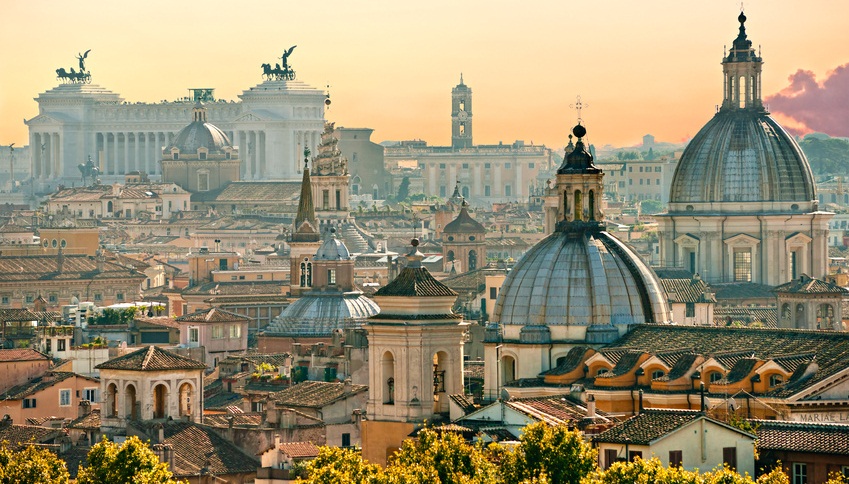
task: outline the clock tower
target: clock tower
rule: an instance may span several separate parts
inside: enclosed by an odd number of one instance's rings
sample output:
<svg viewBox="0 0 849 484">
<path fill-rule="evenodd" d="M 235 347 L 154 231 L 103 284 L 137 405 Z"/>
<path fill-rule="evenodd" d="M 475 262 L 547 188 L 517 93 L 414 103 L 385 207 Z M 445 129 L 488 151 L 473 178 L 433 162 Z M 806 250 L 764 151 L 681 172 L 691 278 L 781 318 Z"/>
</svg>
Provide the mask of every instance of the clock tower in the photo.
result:
<svg viewBox="0 0 849 484">
<path fill-rule="evenodd" d="M 460 83 L 452 89 L 452 149 L 457 150 L 463 148 L 469 148 L 473 147 L 472 136 L 472 92 L 470 88 L 464 84 L 462 75 L 461 73 Z"/>
</svg>

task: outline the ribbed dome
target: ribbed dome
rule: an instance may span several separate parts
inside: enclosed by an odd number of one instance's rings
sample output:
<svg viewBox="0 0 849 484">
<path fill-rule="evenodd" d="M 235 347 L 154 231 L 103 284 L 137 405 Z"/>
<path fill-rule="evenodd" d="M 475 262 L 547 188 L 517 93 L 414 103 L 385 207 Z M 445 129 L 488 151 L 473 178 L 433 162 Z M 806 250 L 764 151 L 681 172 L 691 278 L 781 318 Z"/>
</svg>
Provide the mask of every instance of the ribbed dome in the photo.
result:
<svg viewBox="0 0 849 484">
<path fill-rule="evenodd" d="M 505 325 L 540 326 L 558 326 L 567 325 L 605 327 L 652 322 L 657 323 L 669 323 L 669 311 L 664 293 L 653 271 L 629 248 L 606 232 L 578 232 L 558 231 L 546 238 L 526 253 L 507 277 L 503 284 L 494 308 L 492 321 Z"/>
<path fill-rule="evenodd" d="M 362 321 L 379 313 L 379 307 L 375 302 L 358 292 L 327 294 L 309 294 L 298 299 L 284 310 L 279 316 L 272 321 L 266 329 L 266 333 L 288 336 L 330 336 L 335 329 L 343 329 L 355 327 Z"/>
<path fill-rule="evenodd" d="M 445 226 L 442 233 L 481 233 L 486 232 L 486 229 L 478 222 L 471 217 L 467 210 L 468 203 L 463 200 L 461 210 L 457 217 Z"/>
<path fill-rule="evenodd" d="M 193 121 L 176 135 L 172 144 L 168 146 L 167 151 L 174 147 L 178 148 L 181 153 L 196 153 L 199 148 L 203 147 L 208 149 L 210 154 L 215 153 L 224 153 L 224 147 L 232 147 L 232 144 L 228 136 L 220 129 L 216 126 L 206 121 L 206 111 L 201 104 L 193 108 Z"/>
<path fill-rule="evenodd" d="M 322 244 L 316 253 L 314 259 L 317 260 L 329 260 L 333 261 L 344 260 L 350 260 L 351 256 L 349 251 L 343 241 L 338 239 L 335 234 L 335 229 L 331 229 L 331 234 Z"/>
<path fill-rule="evenodd" d="M 720 110 L 698 133 L 686 148 L 679 162 L 671 184 L 670 203 L 696 203 L 770 201 L 779 202 L 809 202 L 815 199 L 815 187 L 811 170 L 807 159 L 795 141 L 775 120 L 762 110 L 750 109 Z"/>
</svg>

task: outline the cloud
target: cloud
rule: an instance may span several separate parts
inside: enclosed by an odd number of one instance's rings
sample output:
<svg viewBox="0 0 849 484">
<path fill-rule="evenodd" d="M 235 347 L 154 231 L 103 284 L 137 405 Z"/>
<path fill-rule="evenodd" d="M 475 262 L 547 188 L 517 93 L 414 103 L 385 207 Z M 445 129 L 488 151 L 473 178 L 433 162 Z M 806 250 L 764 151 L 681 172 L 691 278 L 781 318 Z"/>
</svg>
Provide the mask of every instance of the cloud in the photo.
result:
<svg viewBox="0 0 849 484">
<path fill-rule="evenodd" d="M 849 68 L 849 64 L 845 64 L 829 72 L 822 83 L 818 83 L 814 72 L 800 69 L 789 77 L 790 85 L 779 92 L 766 98 L 764 102 L 769 105 L 769 110 L 792 120 L 788 129 L 798 134 L 803 134 L 816 131 L 834 136 L 849 137 Z"/>
</svg>

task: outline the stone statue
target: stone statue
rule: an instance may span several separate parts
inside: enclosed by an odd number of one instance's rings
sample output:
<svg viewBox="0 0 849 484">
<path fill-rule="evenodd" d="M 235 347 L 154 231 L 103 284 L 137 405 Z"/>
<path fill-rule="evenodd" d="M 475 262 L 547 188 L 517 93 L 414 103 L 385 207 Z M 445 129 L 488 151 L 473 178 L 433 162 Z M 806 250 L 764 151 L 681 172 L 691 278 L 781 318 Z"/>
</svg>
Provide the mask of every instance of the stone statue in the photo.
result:
<svg viewBox="0 0 849 484">
<path fill-rule="evenodd" d="M 292 52 L 297 46 L 295 45 L 291 47 L 286 51 L 285 51 L 282 57 L 282 62 L 283 70 L 285 71 L 289 69 L 288 61 L 288 57 L 290 56 Z"/>
<path fill-rule="evenodd" d="M 85 66 L 85 60 L 91 49 L 89 49 L 83 54 L 78 54 L 77 59 L 78 57 L 79 63 L 79 68 L 81 72 L 85 72 L 86 71 Z"/>
</svg>

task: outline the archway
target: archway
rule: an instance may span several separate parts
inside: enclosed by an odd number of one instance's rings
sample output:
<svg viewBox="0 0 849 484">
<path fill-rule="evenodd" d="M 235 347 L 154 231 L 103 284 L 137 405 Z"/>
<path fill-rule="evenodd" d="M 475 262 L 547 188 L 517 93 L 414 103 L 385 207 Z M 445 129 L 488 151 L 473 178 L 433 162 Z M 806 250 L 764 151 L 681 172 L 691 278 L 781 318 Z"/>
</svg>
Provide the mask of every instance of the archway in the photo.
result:
<svg viewBox="0 0 849 484">
<path fill-rule="evenodd" d="M 468 262 L 468 271 L 472 271 L 476 269 L 477 267 L 477 255 L 475 250 L 471 250 L 469 251 Z"/>
<path fill-rule="evenodd" d="M 588 194 L 589 218 L 590 221 L 595 221 L 595 195 L 593 190 L 590 190 Z"/>
<path fill-rule="evenodd" d="M 582 193 L 580 190 L 576 190 L 574 196 L 574 221 L 583 221 L 583 214 L 582 210 L 583 206 L 582 197 Z"/>
<path fill-rule="evenodd" d="M 445 378 L 451 374 L 449 366 L 449 357 L 446 352 L 441 351 L 433 354 L 433 409 L 434 413 L 445 413 L 449 411 L 449 405 L 447 395 L 454 391 Z"/>
<path fill-rule="evenodd" d="M 511 356 L 503 356 L 501 360 L 501 381 L 502 385 L 508 382 L 514 381 L 516 378 L 516 360 Z"/>
<path fill-rule="evenodd" d="M 126 387 L 125 392 L 125 407 L 124 414 L 125 418 L 129 418 L 131 420 L 137 420 L 139 416 L 138 415 L 138 407 L 136 399 L 138 394 L 134 385 L 131 384 Z"/>
<path fill-rule="evenodd" d="M 383 378 L 382 379 L 384 387 L 383 390 L 383 403 L 392 405 L 394 402 L 395 380 L 394 376 L 395 372 L 395 363 L 393 354 L 388 351 L 383 354 L 381 365 Z"/>
<path fill-rule="evenodd" d="M 167 418 L 168 390 L 164 384 L 159 384 L 154 387 L 153 396 L 153 418 L 156 419 Z"/>
<path fill-rule="evenodd" d="M 107 387 L 107 400 L 106 404 L 107 408 L 107 417 L 118 417 L 118 389 L 116 383 L 110 383 Z"/>
<path fill-rule="evenodd" d="M 834 309 L 831 304 L 823 303 L 818 306 L 817 311 L 817 329 L 833 329 L 834 325 Z"/>
<path fill-rule="evenodd" d="M 190 383 L 186 382 L 179 387 L 179 415 L 182 417 L 189 417 L 191 421 L 192 413 L 193 388 Z"/>
<path fill-rule="evenodd" d="M 806 320 L 805 309 L 804 305 L 800 303 L 796 305 L 795 318 L 795 329 L 806 329 L 807 327 Z"/>
</svg>

